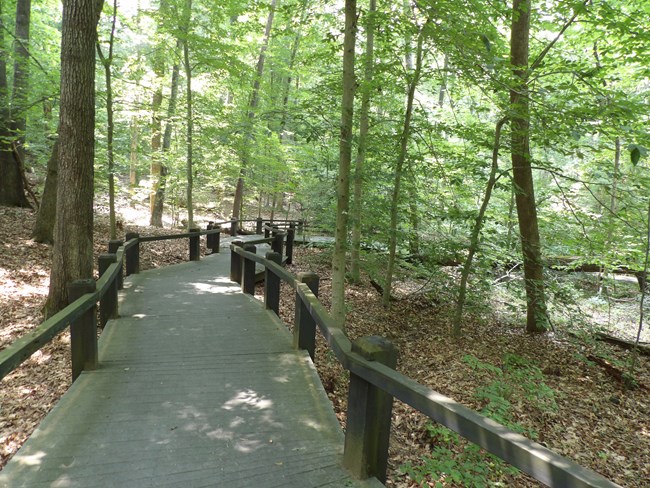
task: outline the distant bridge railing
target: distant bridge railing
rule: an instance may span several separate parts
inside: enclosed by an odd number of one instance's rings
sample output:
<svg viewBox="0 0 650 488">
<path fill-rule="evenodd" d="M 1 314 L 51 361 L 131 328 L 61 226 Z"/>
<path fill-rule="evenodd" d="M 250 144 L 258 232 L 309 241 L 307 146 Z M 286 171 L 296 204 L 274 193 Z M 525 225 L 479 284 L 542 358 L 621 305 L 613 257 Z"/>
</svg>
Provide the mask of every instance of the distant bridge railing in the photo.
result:
<svg viewBox="0 0 650 488">
<path fill-rule="evenodd" d="M 178 239 L 189 239 L 189 260 L 198 261 L 201 255 L 200 236 L 206 235 L 206 247 L 214 253 L 219 253 L 222 226 L 228 227 L 229 232 L 234 236 L 246 224 L 252 224 L 255 231 L 261 235 L 265 226 L 269 228 L 269 238 L 274 250 L 287 253 L 283 261 L 291 263 L 295 230 L 303 228 L 303 221 L 272 221 L 257 219 L 244 221 L 233 220 L 221 222 L 210 222 L 205 230 L 194 228 L 185 233 L 156 236 L 141 236 L 136 233 L 126 233 L 126 240 L 111 240 L 108 245 L 108 253 L 100 255 L 98 259 L 99 279 L 76 280 L 68 285 L 69 305 L 43 322 L 31 331 L 17 339 L 0 351 L 0 380 L 9 374 L 33 354 L 47 344 L 70 325 L 72 370 L 73 381 L 85 370 L 96 369 L 98 364 L 97 317 L 99 311 L 99 322 L 103 327 L 110 319 L 118 316 L 118 290 L 123 288 L 123 277 L 140 272 L 140 243 Z M 286 227 L 287 231 L 281 231 L 279 227 Z"/>
<path fill-rule="evenodd" d="M 280 265 L 280 255 L 273 250 L 264 257 L 256 254 L 256 246 L 252 243 L 232 242 L 230 279 L 240 283 L 244 292 L 254 294 L 256 262 L 265 266 L 264 302 L 267 309 L 279 313 L 280 283 L 284 281 L 296 291 L 293 342 L 295 347 L 306 350 L 314 360 L 316 329 L 317 325 L 341 365 L 350 372 L 350 378 L 343 464 L 358 479 L 376 478 L 382 482 L 386 480 L 392 401 L 396 398 L 545 484 L 557 488 L 580 487 L 596 487 L 609 488 L 619 486 L 600 475 L 571 461 L 478 413 L 396 371 L 397 351 L 391 343 L 382 337 L 364 337 L 352 343 L 318 300 L 319 277 L 313 273 L 300 273 L 295 277 Z"/>
</svg>

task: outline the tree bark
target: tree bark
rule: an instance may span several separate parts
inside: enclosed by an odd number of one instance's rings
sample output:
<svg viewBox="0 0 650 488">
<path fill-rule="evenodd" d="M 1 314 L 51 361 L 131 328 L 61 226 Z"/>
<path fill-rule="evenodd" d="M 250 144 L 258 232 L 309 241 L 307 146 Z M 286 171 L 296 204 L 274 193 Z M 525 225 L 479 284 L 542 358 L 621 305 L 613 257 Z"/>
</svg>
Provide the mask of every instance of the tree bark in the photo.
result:
<svg viewBox="0 0 650 488">
<path fill-rule="evenodd" d="M 357 17 L 356 0 L 345 0 L 345 25 L 343 63 L 341 118 L 341 123 L 339 145 L 339 164 L 337 182 L 337 204 L 335 238 L 335 247 L 332 260 L 332 298 L 331 313 L 333 318 L 341 328 L 345 328 L 345 281 L 346 263 L 349 202 L 350 171 L 352 154 L 352 138 L 355 85 L 354 65 L 355 61 L 355 44 L 357 28 Z"/>
<path fill-rule="evenodd" d="M 350 277 L 353 282 L 358 282 L 360 278 L 361 218 L 363 204 L 362 200 L 364 172 L 364 166 L 368 142 L 369 124 L 370 94 L 374 71 L 374 32 L 375 24 L 376 0 L 370 0 L 367 25 L 364 77 L 362 88 L 362 97 L 359 121 L 359 138 L 355 163 L 353 182 L 353 194 L 352 215 L 351 270 Z"/>
<path fill-rule="evenodd" d="M 37 214 L 32 236 L 33 240 L 40 243 L 52 244 L 56 213 L 57 201 L 59 144 L 58 137 L 53 146 L 52 151 L 47 166 L 47 174 L 41 201 Z"/>
<path fill-rule="evenodd" d="M 415 71 L 411 74 L 411 78 L 407 95 L 407 103 L 402 133 L 400 139 L 400 147 L 398 157 L 395 168 L 394 185 L 392 194 L 390 215 L 389 242 L 388 248 L 389 256 L 383 293 L 382 298 L 382 305 L 386 308 L 390 308 L 390 302 L 395 262 L 397 239 L 397 231 L 398 209 L 399 204 L 401 180 L 404 164 L 406 159 L 410 132 L 415 90 L 419 81 L 422 67 L 423 33 L 424 27 L 422 27 L 418 36 L 416 52 L 416 62 Z"/>
<path fill-rule="evenodd" d="M 53 258 L 49 292 L 45 314 L 50 317 L 68 304 L 67 285 L 74 280 L 92 278 L 93 268 L 93 183 L 95 108 L 95 56 L 96 28 L 101 11 L 103 0 L 64 0 L 61 45 L 61 85 L 59 127 L 59 162 L 56 222 L 54 232 Z"/>
<path fill-rule="evenodd" d="M 542 258 L 534 189 L 529 142 L 530 136 L 530 118 L 528 85 L 529 40 L 531 0 L 513 0 L 513 17 L 511 35 L 511 63 L 515 80 L 515 85 L 510 92 L 511 111 L 513 115 L 511 123 L 511 154 L 513 173 L 513 183 L 515 187 L 515 196 L 524 266 L 524 275 L 527 304 L 526 332 L 535 333 L 546 331 L 549 326 L 545 295 Z"/>
</svg>

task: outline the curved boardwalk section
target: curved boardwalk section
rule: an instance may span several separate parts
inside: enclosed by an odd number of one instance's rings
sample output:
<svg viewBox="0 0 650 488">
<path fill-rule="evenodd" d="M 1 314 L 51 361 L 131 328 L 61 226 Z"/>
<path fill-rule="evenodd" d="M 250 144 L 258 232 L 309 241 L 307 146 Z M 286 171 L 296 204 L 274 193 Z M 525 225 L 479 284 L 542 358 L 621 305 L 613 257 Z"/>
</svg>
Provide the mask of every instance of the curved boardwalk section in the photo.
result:
<svg viewBox="0 0 650 488">
<path fill-rule="evenodd" d="M 363 483 L 352 481 L 340 465 L 343 443 L 342 433 L 307 353 L 292 350 L 290 334 L 273 313 L 266 311 L 260 302 L 244 294 L 228 278 L 228 252 L 202 260 L 144 272 L 126 279 L 120 310 L 121 319 L 110 321 L 100 339 L 100 369 L 83 373 L 0 475 L 0 486 L 9 488 L 22 487 L 288 487 L 359 486 Z"/>
</svg>

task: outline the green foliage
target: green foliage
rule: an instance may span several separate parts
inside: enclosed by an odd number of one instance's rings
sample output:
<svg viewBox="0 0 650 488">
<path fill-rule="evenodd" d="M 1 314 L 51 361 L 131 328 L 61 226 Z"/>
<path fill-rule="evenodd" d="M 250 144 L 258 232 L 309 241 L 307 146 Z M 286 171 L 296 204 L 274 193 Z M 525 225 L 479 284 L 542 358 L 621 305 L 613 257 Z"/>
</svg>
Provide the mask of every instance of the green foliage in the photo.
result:
<svg viewBox="0 0 650 488">
<path fill-rule="evenodd" d="M 544 381 L 544 376 L 540 368 L 531 361 L 517 354 L 505 353 L 502 364 L 498 366 L 480 360 L 469 354 L 462 359 L 478 375 L 483 378 L 486 384 L 476 389 L 475 396 L 483 405 L 482 414 L 511 429 L 534 439 L 537 433 L 516 422 L 513 417 L 513 404 L 518 404 L 518 408 L 534 409 L 542 411 L 556 411 L 555 393 Z M 480 449 L 477 445 L 467 442 L 454 432 L 438 424 L 429 424 L 427 429 L 432 447 L 430 455 L 426 456 L 419 465 L 406 464 L 399 469 L 424 487 L 430 481 L 441 487 L 449 483 L 461 486 L 475 487 L 492 486 L 506 486 L 503 479 L 507 475 L 516 475 L 518 471 L 498 458 Z"/>
</svg>

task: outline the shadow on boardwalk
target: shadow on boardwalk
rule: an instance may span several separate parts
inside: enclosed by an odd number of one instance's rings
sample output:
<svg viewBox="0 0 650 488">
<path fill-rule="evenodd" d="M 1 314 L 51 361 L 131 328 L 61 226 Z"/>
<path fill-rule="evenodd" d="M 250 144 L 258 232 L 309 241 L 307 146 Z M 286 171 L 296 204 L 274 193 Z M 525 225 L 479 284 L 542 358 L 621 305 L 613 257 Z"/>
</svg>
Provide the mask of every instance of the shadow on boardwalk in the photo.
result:
<svg viewBox="0 0 650 488">
<path fill-rule="evenodd" d="M 344 437 L 307 353 L 292 350 L 290 334 L 274 314 L 265 310 L 260 302 L 244 294 L 228 278 L 229 252 L 202 260 L 149 271 L 127 278 L 120 308 L 120 318 L 109 322 L 100 338 L 100 369 L 84 372 L 0 474 L 0 486 L 5 487 L 321 487 L 364 486 L 351 480 L 340 464 Z"/>
</svg>

